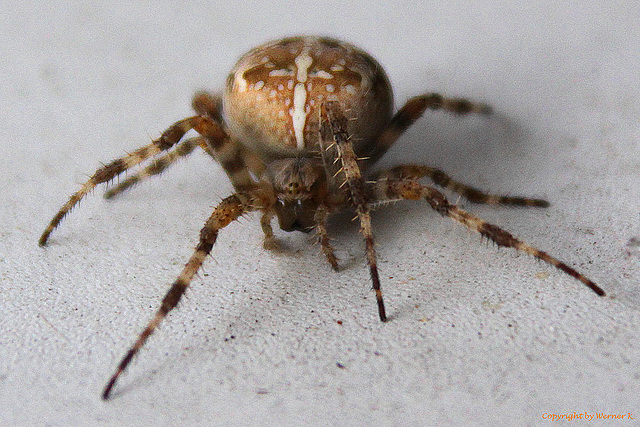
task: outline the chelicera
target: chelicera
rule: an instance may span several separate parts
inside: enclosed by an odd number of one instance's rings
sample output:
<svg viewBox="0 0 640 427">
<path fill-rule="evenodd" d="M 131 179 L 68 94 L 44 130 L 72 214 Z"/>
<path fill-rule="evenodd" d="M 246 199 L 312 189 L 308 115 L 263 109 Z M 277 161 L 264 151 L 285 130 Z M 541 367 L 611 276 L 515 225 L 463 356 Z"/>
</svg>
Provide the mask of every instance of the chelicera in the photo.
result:
<svg viewBox="0 0 640 427">
<path fill-rule="evenodd" d="M 105 197 L 113 197 L 140 181 L 162 172 L 177 159 L 200 147 L 220 164 L 232 182 L 235 192 L 218 204 L 200 232 L 199 242 L 193 254 L 163 299 L 159 309 L 122 360 L 101 395 L 107 400 L 116 381 L 161 322 L 178 303 L 216 241 L 219 231 L 245 213 L 260 211 L 265 248 L 275 246 L 271 220 L 277 218 L 280 228 L 286 231 L 315 231 L 322 251 L 333 268 L 338 269 L 338 261 L 331 246 L 326 224 L 329 214 L 347 209 L 356 210 L 366 248 L 366 257 L 381 322 L 387 319 L 378 271 L 370 213 L 372 206 L 398 200 L 423 200 L 438 213 L 460 223 L 502 246 L 522 251 L 558 268 L 583 283 L 600 296 L 606 295 L 598 285 L 563 262 L 450 203 L 441 191 L 419 181 L 425 178 L 476 203 L 545 207 L 549 203 L 538 199 L 492 195 L 456 181 L 440 170 L 420 165 L 404 165 L 372 173 L 371 168 L 415 121 L 427 110 L 443 110 L 458 114 L 488 114 L 492 110 L 486 105 L 430 93 L 411 98 L 394 115 L 392 90 L 385 71 L 371 56 L 352 45 L 331 38 L 303 36 L 282 39 L 259 46 L 241 57 L 229 75 L 223 95 L 218 97 L 206 92 L 197 93 L 192 100 L 196 115 L 176 122 L 153 142 L 100 168 L 62 207 L 42 234 L 38 244 L 45 245 L 51 233 L 71 209 L 97 185 L 109 182 L 124 172 L 150 159 L 150 164 L 108 191 Z M 182 136 L 194 129 L 200 136 L 186 139 Z"/>
</svg>

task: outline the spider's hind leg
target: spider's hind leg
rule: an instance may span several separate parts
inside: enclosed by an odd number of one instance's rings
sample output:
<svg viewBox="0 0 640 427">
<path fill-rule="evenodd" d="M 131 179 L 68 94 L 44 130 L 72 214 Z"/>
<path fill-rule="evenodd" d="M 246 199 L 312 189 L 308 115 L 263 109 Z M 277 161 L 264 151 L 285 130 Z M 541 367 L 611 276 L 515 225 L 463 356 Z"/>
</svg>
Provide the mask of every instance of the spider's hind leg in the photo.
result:
<svg viewBox="0 0 640 427">
<path fill-rule="evenodd" d="M 491 194 L 454 180 L 443 171 L 431 167 L 418 165 L 402 165 L 377 173 L 373 178 L 374 180 L 385 179 L 396 180 L 411 179 L 416 180 L 426 177 L 430 178 L 435 184 L 459 194 L 474 203 L 485 204 L 493 204 L 517 206 L 542 207 L 548 207 L 549 203 L 546 200 L 516 196 L 507 196 Z"/>
<path fill-rule="evenodd" d="M 366 188 L 368 196 L 374 201 L 379 203 L 398 200 L 416 200 L 425 199 L 435 211 L 456 221 L 477 232 L 491 240 L 499 246 L 514 248 L 518 251 L 526 253 L 559 269 L 583 283 L 599 296 L 605 296 L 605 292 L 594 282 L 565 263 L 547 253 L 520 240 L 498 226 L 491 224 L 476 216 L 459 208 L 448 201 L 443 193 L 431 187 L 419 184 L 415 179 L 395 180 L 391 179 L 368 183 Z"/>
<path fill-rule="evenodd" d="M 443 110 L 459 115 L 463 115 L 476 113 L 486 115 L 492 113 L 492 108 L 488 105 L 481 103 L 473 102 L 466 99 L 458 98 L 448 98 L 436 93 L 429 93 L 409 99 L 401 109 L 396 112 L 386 129 L 382 133 L 376 142 L 366 162 L 369 166 L 373 164 L 383 156 L 415 121 L 420 118 L 426 110 Z"/>
</svg>

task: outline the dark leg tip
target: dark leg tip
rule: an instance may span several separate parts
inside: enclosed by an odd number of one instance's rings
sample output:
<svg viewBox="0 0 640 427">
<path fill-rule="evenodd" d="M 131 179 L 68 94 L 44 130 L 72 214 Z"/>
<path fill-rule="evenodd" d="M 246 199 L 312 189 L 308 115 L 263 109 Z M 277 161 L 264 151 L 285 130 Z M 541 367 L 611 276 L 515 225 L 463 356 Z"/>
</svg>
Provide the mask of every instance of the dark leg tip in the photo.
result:
<svg viewBox="0 0 640 427">
<path fill-rule="evenodd" d="M 104 400 L 109 400 L 111 396 L 110 397 L 112 389 L 114 386 L 121 371 L 118 371 L 109 381 L 105 387 L 103 391 L 101 396 L 103 401 Z"/>
<path fill-rule="evenodd" d="M 102 400 L 106 400 L 105 401 L 110 399 L 110 393 L 113 386 L 113 382 L 110 382 L 105 388 L 101 396 Z"/>
</svg>

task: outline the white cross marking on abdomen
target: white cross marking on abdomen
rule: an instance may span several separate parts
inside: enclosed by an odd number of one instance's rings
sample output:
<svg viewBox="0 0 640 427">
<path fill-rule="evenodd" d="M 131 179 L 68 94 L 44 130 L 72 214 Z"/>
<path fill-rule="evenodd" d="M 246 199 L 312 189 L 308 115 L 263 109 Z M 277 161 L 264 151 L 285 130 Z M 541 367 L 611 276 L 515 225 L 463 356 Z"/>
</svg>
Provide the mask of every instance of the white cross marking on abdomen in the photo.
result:
<svg viewBox="0 0 640 427">
<path fill-rule="evenodd" d="M 293 107 L 290 112 L 292 118 L 292 122 L 297 146 L 300 150 L 305 148 L 304 131 L 307 116 L 306 107 L 307 94 L 304 83 L 307 79 L 308 75 L 308 70 L 314 59 L 309 54 L 310 46 L 305 46 L 300 54 L 295 59 L 297 70 L 296 80 L 299 82 L 295 85 L 293 97 Z"/>
</svg>

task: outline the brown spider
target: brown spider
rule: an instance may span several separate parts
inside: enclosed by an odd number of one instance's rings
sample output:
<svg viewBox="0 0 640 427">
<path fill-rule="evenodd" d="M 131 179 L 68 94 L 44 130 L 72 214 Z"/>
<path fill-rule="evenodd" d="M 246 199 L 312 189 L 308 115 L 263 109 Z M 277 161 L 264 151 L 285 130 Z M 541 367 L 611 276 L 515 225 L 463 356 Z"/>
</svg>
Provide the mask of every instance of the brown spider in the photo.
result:
<svg viewBox="0 0 640 427">
<path fill-rule="evenodd" d="M 245 213 L 260 210 L 265 248 L 274 247 L 271 220 L 277 216 L 280 228 L 286 231 L 315 231 L 324 254 L 333 268 L 337 270 L 338 262 L 329 240 L 326 225 L 329 214 L 349 208 L 355 209 L 366 244 L 366 255 L 381 322 L 386 320 L 370 218 L 370 206 L 396 200 L 425 200 L 437 212 L 461 223 L 496 243 L 527 253 L 558 268 L 586 285 L 602 297 L 605 292 L 592 281 L 556 258 L 517 239 L 509 233 L 449 203 L 441 191 L 418 182 L 423 177 L 476 203 L 547 207 L 546 200 L 491 195 L 453 180 L 442 171 L 427 166 L 405 165 L 372 174 L 368 173 L 371 167 L 427 109 L 441 109 L 459 114 L 475 113 L 488 114 L 491 107 L 463 99 L 450 99 L 431 93 L 412 98 L 394 115 L 392 89 L 384 70 L 372 57 L 352 45 L 331 38 L 303 36 L 281 39 L 259 46 L 242 56 L 229 75 L 224 93 L 221 98 L 205 92 L 197 93 L 192 102 L 197 115 L 174 123 L 157 140 L 99 169 L 63 206 L 46 228 L 39 241 L 42 247 L 67 213 L 91 190 L 150 158 L 165 153 L 144 169 L 108 191 L 104 196 L 112 197 L 142 180 L 162 172 L 177 159 L 199 147 L 220 163 L 237 191 L 220 202 L 204 225 L 195 251 L 163 299 L 160 308 L 123 359 L 103 391 L 102 399 L 108 399 L 115 382 L 160 323 L 177 304 L 214 245 L 219 231 Z M 201 136 L 181 141 L 186 132 L 193 129 Z"/>
</svg>

